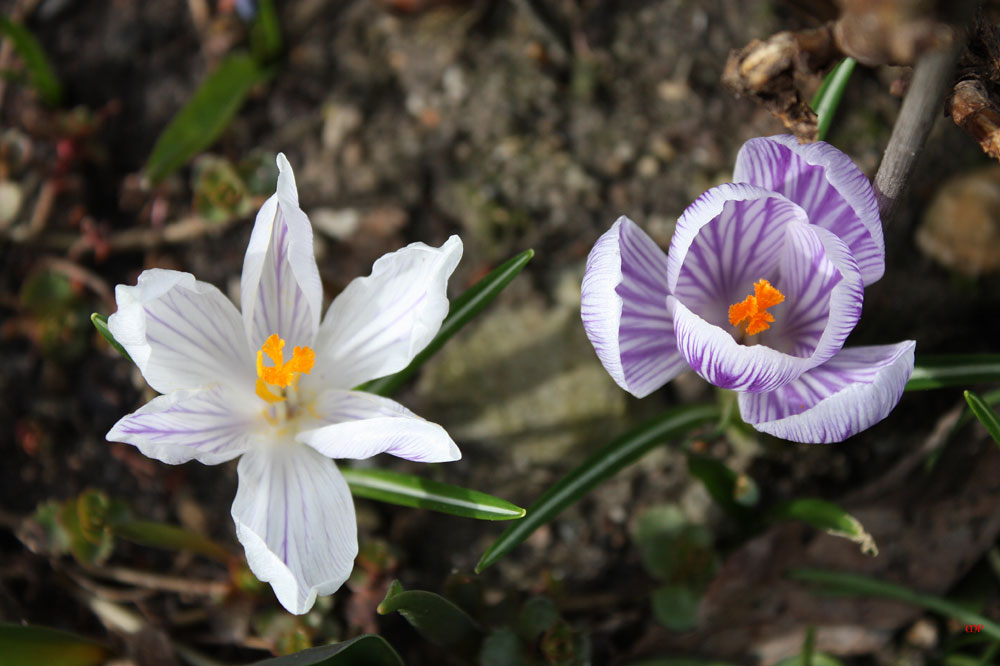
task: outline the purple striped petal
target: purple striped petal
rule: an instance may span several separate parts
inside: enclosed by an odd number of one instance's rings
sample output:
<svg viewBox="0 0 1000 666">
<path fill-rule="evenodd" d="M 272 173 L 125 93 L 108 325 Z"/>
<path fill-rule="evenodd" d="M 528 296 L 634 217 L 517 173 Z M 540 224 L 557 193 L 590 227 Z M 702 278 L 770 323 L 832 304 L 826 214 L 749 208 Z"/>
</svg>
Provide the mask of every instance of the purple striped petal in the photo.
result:
<svg viewBox="0 0 1000 666">
<path fill-rule="evenodd" d="M 857 266 L 847 246 L 836 236 L 822 228 L 801 222 L 796 222 L 786 226 L 785 240 L 779 260 L 777 277 L 773 284 L 786 296 L 785 302 L 775 307 L 772 312 L 776 320 L 770 329 L 759 334 L 759 343 L 798 357 L 810 359 L 810 367 L 822 364 L 839 351 L 860 317 L 863 303 L 863 286 Z"/>
<path fill-rule="evenodd" d="M 140 275 L 136 286 L 117 285 L 115 292 L 118 310 L 109 317 L 108 326 L 115 339 L 125 348 L 151 387 L 161 393 L 223 384 L 249 398 L 253 396 L 255 376 L 253 359 L 249 351 L 239 313 L 230 301 L 214 286 L 197 280 L 189 273 L 151 268 Z"/>
<path fill-rule="evenodd" d="M 447 286 L 449 278 L 461 259 L 463 248 L 461 240 L 453 235 L 439 249 L 418 242 L 384 256 L 375 262 L 370 276 L 356 278 L 334 300 L 324 318 L 315 344 L 316 366 L 311 376 L 303 377 L 303 385 L 318 390 L 324 388 L 352 388 L 366 381 L 396 372 L 406 367 L 437 333 L 449 309 Z"/>
<path fill-rule="evenodd" d="M 282 153 L 277 158 L 279 173 L 276 193 L 266 201 L 258 213 L 244 260 L 241 282 L 241 300 L 244 325 L 250 346 L 255 353 L 270 335 L 277 334 L 286 342 L 289 351 L 295 346 L 312 346 L 319 325 L 322 296 L 322 287 L 313 251 L 313 236 L 309 220 L 300 208 L 293 171 Z"/>
<path fill-rule="evenodd" d="M 793 221 L 806 222 L 804 210 L 777 194 L 746 184 L 725 184 L 706 191 L 686 210 L 678 222 L 668 256 L 668 276 L 670 292 L 689 309 L 710 323 L 728 328 L 728 309 L 731 304 L 741 301 L 754 291 L 753 284 L 763 278 L 775 283 L 787 225 Z"/>
<path fill-rule="evenodd" d="M 249 567 L 256 577 L 271 584 L 279 602 L 291 613 L 303 614 L 313 606 L 317 596 L 333 594 L 350 575 L 358 550 L 356 520 L 352 498 L 346 482 L 333 461 L 309 447 L 287 441 L 276 442 L 274 446 L 252 450 L 241 458 L 238 467 L 239 486 L 232 508 L 238 539 L 244 546 Z"/>
<path fill-rule="evenodd" d="M 313 406 L 313 411 L 320 421 L 328 425 L 300 432 L 295 439 L 311 446 L 324 455 L 333 458 L 365 459 L 381 453 L 388 453 L 398 457 L 420 462 L 446 462 L 460 460 L 461 453 L 452 439 L 441 426 L 422 419 L 395 401 L 363 392 L 328 390 L 319 395 Z"/>
<path fill-rule="evenodd" d="M 780 438 L 803 443 L 828 443 L 841 441 L 883 420 L 899 401 L 905 386 L 913 370 L 915 341 L 905 341 L 894 345 L 861 347 L 844 349 L 826 363 L 810 370 L 788 384 L 768 393 L 743 393 L 738 396 L 742 418 L 758 430 Z"/>
<path fill-rule="evenodd" d="M 180 390 L 155 398 L 135 412 L 120 419 L 106 436 L 109 441 L 128 443 L 136 447 L 145 455 L 169 464 L 180 464 L 194 459 L 204 464 L 213 465 L 233 459 L 248 449 L 254 418 L 237 395 L 219 386 L 210 389 Z"/>
<path fill-rule="evenodd" d="M 881 222 L 873 190 L 867 178 L 845 154 L 825 142 L 802 144 L 793 136 L 783 135 L 752 139 L 745 143 L 737 156 L 734 179 L 781 193 L 805 209 L 811 222 L 834 233 L 848 245 L 860 269 L 865 285 L 873 283 L 883 275 L 885 248 Z"/>
<path fill-rule="evenodd" d="M 584 328 L 601 362 L 617 384 L 637 397 L 645 397 L 688 368 L 676 348 L 672 321 L 666 306 L 667 291 L 666 276 L 667 258 L 655 242 L 630 219 L 623 216 L 599 239 L 590 253 L 582 285 L 581 312 Z"/>
</svg>

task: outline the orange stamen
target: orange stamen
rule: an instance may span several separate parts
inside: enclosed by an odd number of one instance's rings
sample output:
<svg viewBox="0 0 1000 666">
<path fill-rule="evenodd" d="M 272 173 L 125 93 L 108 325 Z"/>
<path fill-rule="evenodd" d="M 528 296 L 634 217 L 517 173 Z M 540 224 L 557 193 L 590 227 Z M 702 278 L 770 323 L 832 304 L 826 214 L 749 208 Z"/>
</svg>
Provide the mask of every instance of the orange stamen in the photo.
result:
<svg viewBox="0 0 1000 666">
<path fill-rule="evenodd" d="M 775 319 L 766 309 L 781 303 L 785 300 L 785 296 L 765 279 L 761 279 L 754 284 L 755 294 L 747 296 L 744 301 L 731 305 L 729 309 L 729 320 L 732 325 L 738 326 L 747 319 L 746 331 L 747 335 L 751 336 L 768 329 Z"/>
<path fill-rule="evenodd" d="M 309 374 L 315 362 L 315 353 L 310 347 L 294 346 L 292 358 L 285 363 L 283 353 L 285 341 L 276 334 L 272 334 L 264 343 L 258 352 L 256 364 L 258 377 L 256 384 L 256 394 L 266 401 L 271 403 L 285 401 L 284 391 L 275 394 L 268 386 L 283 388 L 296 384 L 301 373 Z M 265 353 L 272 362 L 274 366 L 264 366 L 264 357 Z"/>
</svg>

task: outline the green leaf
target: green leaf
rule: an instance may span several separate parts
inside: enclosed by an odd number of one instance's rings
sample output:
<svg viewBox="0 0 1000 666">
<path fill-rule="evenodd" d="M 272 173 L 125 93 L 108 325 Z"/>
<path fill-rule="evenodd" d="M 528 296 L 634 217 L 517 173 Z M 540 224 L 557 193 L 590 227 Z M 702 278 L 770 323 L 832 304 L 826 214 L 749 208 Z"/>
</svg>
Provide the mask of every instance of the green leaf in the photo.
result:
<svg viewBox="0 0 1000 666">
<path fill-rule="evenodd" d="M 517 635 L 510 628 L 504 627 L 492 632 L 484 641 L 480 651 L 478 663 L 482 666 L 524 666 L 526 662 L 521 643 Z"/>
<path fill-rule="evenodd" d="M 536 530 L 553 519 L 563 510 L 580 499 L 598 485 L 666 440 L 683 436 L 696 428 L 719 418 L 719 408 L 715 405 L 678 407 L 644 423 L 597 451 L 548 489 L 528 508 L 526 517 L 506 529 L 482 556 L 474 571 L 479 573 L 493 564 L 527 538 Z"/>
<path fill-rule="evenodd" d="M 445 598 L 430 592 L 404 589 L 397 579 L 390 584 L 385 598 L 377 607 L 378 614 L 385 615 L 394 611 L 398 612 L 427 640 L 441 647 L 470 648 L 477 645 L 482 629 L 467 613 Z"/>
<path fill-rule="evenodd" d="M 794 499 L 779 504 L 769 511 L 770 518 L 781 520 L 799 520 L 835 536 L 846 538 L 858 544 L 864 554 L 874 556 L 878 555 L 878 548 L 873 538 L 856 518 L 834 503 L 815 498 Z"/>
<path fill-rule="evenodd" d="M 644 660 L 640 662 L 634 662 L 628 666 L 735 666 L 729 662 L 714 661 L 688 658 L 653 658 L 655 659 Z"/>
<path fill-rule="evenodd" d="M 13 22 L 7 16 L 0 16 L 0 34 L 10 39 L 14 47 L 24 61 L 32 85 L 46 104 L 52 107 L 58 106 L 61 102 L 63 95 L 61 86 L 41 46 L 29 30 L 21 24 Z"/>
<path fill-rule="evenodd" d="M 260 67 L 250 55 L 243 53 L 235 53 L 226 57 L 202 83 L 189 101 L 175 116 L 157 140 L 145 168 L 146 176 L 154 185 L 186 163 L 196 154 L 211 145 L 224 130 L 241 106 L 252 88 L 272 75 L 270 69 Z"/>
<path fill-rule="evenodd" d="M 105 663 L 112 655 L 109 648 L 97 642 L 68 632 L 40 626 L 27 626 L 9 623 L 0 623 L 0 653 L 4 666 L 37 666 L 41 664 L 48 666 L 98 666 Z"/>
<path fill-rule="evenodd" d="M 406 368 L 392 375 L 376 379 L 361 385 L 357 389 L 383 396 L 391 395 L 413 376 L 420 367 L 440 349 L 442 345 L 466 325 L 500 294 L 505 287 L 517 276 L 534 256 L 534 250 L 530 249 L 524 251 L 502 264 L 474 285 L 451 303 L 449 312 L 436 336 L 413 360 Z"/>
<path fill-rule="evenodd" d="M 270 0 L 257 0 L 257 14 L 250 30 L 250 38 L 253 52 L 256 59 L 260 62 L 265 63 L 274 60 L 280 53 L 282 46 L 282 38 L 280 25 L 274 3 Z"/>
<path fill-rule="evenodd" d="M 225 548 L 208 538 L 179 527 L 152 521 L 129 520 L 112 524 L 111 528 L 116 536 L 141 545 L 173 550 L 189 551 L 225 563 L 233 558 Z"/>
<path fill-rule="evenodd" d="M 841 661 L 831 656 L 824 653 L 812 653 L 810 660 L 807 661 L 802 655 L 798 655 L 784 659 L 775 666 L 844 666 Z"/>
<path fill-rule="evenodd" d="M 651 601 L 654 614 L 658 622 L 672 631 L 681 632 L 692 630 L 697 626 L 697 613 L 699 601 L 699 596 L 696 591 L 687 586 L 681 585 L 667 585 L 658 588 L 653 592 Z"/>
<path fill-rule="evenodd" d="M 687 461 L 689 473 L 703 484 L 709 494 L 727 513 L 739 517 L 746 516 L 747 507 L 752 506 L 759 500 L 759 489 L 755 481 L 749 476 L 735 472 L 722 462 L 710 456 L 688 452 Z"/>
<path fill-rule="evenodd" d="M 956 354 L 954 355 L 918 356 L 914 370 L 905 388 L 906 391 L 924 390 L 957 386 L 966 386 L 970 384 L 1000 381 L 1000 354 L 978 354 L 970 355 Z"/>
<path fill-rule="evenodd" d="M 366 634 L 340 643 L 307 649 L 290 655 L 265 659 L 250 666 L 404 666 L 404 662 L 393 648 L 380 635 Z"/>
<path fill-rule="evenodd" d="M 108 327 L 108 316 L 97 313 L 91 314 L 91 320 L 94 326 L 97 330 L 108 343 L 128 360 L 132 361 L 131 357 L 124 348 L 113 336 Z"/>
<path fill-rule="evenodd" d="M 981 632 L 996 640 L 1000 640 L 1000 625 L 958 604 L 936 596 L 916 592 L 902 586 L 884 582 L 852 573 L 803 568 L 790 570 L 789 576 L 794 580 L 822 585 L 834 592 L 856 595 L 879 597 L 898 601 L 920 607 L 952 618 L 964 625 L 977 625 L 982 627 Z"/>
<path fill-rule="evenodd" d="M 485 493 L 419 477 L 385 470 L 350 468 L 344 467 L 341 471 L 354 495 L 399 505 L 433 510 L 453 515 L 484 520 L 508 520 L 522 518 L 526 510 L 507 501 Z"/>
<path fill-rule="evenodd" d="M 986 428 L 996 443 L 1000 446 L 1000 422 L 995 411 L 978 395 L 970 391 L 966 390 L 964 396 L 968 404 L 971 411 Z"/>
<path fill-rule="evenodd" d="M 531 597 L 526 601 L 519 612 L 517 625 L 520 633 L 527 641 L 534 641 L 543 633 L 551 628 L 560 618 L 558 610 L 551 599 L 541 596 Z"/>
<path fill-rule="evenodd" d="M 811 105 L 818 117 L 818 123 L 817 136 L 818 140 L 824 140 L 826 136 L 833 117 L 840 102 L 847 84 L 856 64 L 855 59 L 846 56 L 825 78 L 821 86 L 811 101 Z"/>
<path fill-rule="evenodd" d="M 649 573 L 662 582 L 682 584 L 692 587 L 699 587 L 708 583 L 717 567 L 717 558 L 713 545 L 713 536 L 705 526 L 688 522 L 681 510 L 673 504 L 652 505 L 643 511 L 636 520 L 634 538 L 644 565 Z"/>
</svg>

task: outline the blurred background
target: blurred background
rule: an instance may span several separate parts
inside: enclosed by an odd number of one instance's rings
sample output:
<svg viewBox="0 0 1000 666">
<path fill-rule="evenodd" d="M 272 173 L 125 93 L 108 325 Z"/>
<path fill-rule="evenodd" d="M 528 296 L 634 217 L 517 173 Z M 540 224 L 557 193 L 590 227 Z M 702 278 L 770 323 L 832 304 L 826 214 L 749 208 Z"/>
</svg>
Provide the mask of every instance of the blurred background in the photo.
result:
<svg viewBox="0 0 1000 666">
<path fill-rule="evenodd" d="M 642 402 L 621 391 L 601 367 L 579 323 L 580 283 L 588 251 L 619 215 L 628 214 L 666 248 L 677 217 L 704 189 L 730 180 L 736 152 L 747 138 L 786 132 L 768 111 L 729 92 L 720 82 L 729 52 L 779 31 L 816 27 L 838 16 L 838 6 L 823 0 L 552 0 L 305 0 L 289 3 L 224 0 L 9 0 L 0 59 L 0 490 L 0 620 L 57 627 L 106 642 L 119 658 L 141 664 L 200 663 L 240 664 L 366 633 L 380 633 L 411 664 L 629 664 L 653 657 L 724 659 L 734 663 L 771 663 L 799 653 L 807 634 L 844 664 L 992 664 L 991 644 L 948 615 L 868 597 L 826 597 L 783 576 L 790 565 L 848 570 L 956 601 L 988 618 L 1000 613 L 1000 452 L 979 425 L 964 418 L 961 390 L 909 393 L 885 422 L 839 445 L 806 446 L 777 441 L 736 425 L 721 436 L 661 447 L 610 479 L 480 576 L 472 568 L 504 526 L 357 499 L 361 552 L 352 581 L 301 619 L 283 612 L 268 588 L 249 580 L 228 511 L 236 490 L 235 466 L 164 465 L 103 437 L 115 421 L 153 396 L 138 372 L 96 333 L 89 314 L 114 312 L 113 288 L 153 266 L 191 272 L 237 299 L 240 270 L 255 211 L 275 187 L 274 154 L 284 151 L 295 170 L 301 203 L 314 225 L 318 265 L 328 299 L 382 255 L 415 240 L 437 245 L 457 232 L 466 250 L 449 288 L 457 296 L 504 260 L 530 247 L 537 253 L 525 272 L 396 396 L 405 406 L 448 429 L 465 454 L 459 463 L 422 468 L 383 456 L 375 464 L 481 490 L 525 506 L 589 454 L 646 418 L 678 404 L 726 400 L 690 372 Z M 916 338 L 918 353 L 995 352 L 1000 331 L 995 271 L 1000 265 L 1000 167 L 942 113 L 895 219 L 887 229 L 887 273 L 866 292 L 864 316 L 848 344 L 881 344 Z M 873 176 L 893 127 L 908 68 L 857 67 L 827 138 Z M 489 640 L 469 648 L 435 647 L 398 616 L 374 611 L 394 577 L 408 587 L 450 596 L 474 616 Z M 762 521 L 767 507 L 804 496 L 836 501 L 861 520 L 882 551 L 875 557 L 805 524 Z M 231 558 L 205 557 L 213 548 L 150 548 L 99 527 L 115 512 L 182 528 L 222 546 Z M 725 465 L 749 489 L 736 509 L 718 503 L 692 469 L 704 459 Z M 109 618 L 104 601 L 138 619 L 130 633 Z M 22 44 L 25 29 L 36 40 L 49 71 Z"/>
</svg>

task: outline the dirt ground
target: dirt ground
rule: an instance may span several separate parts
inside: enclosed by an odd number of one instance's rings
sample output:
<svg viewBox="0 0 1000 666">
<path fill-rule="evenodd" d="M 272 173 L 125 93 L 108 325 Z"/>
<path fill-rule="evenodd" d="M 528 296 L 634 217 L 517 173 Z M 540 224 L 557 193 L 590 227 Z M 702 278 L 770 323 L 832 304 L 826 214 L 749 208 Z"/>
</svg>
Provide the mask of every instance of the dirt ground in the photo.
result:
<svg viewBox="0 0 1000 666">
<path fill-rule="evenodd" d="M 320 272 L 328 299 L 385 253 L 415 240 L 437 245 L 456 232 L 466 249 L 449 289 L 456 296 L 506 258 L 532 247 L 536 258 L 498 301 L 436 356 L 397 398 L 417 413 L 446 427 L 463 450 L 463 461 L 429 469 L 381 458 L 374 463 L 482 490 L 525 506 L 586 455 L 639 421 L 672 405 L 716 399 L 702 380 L 688 375 L 641 402 L 624 395 L 603 371 L 579 325 L 579 287 L 587 252 L 618 215 L 628 214 L 666 248 L 679 213 L 706 188 L 729 180 L 735 154 L 745 139 L 784 131 L 766 112 L 724 90 L 719 81 L 728 51 L 779 30 L 813 26 L 835 13 L 825 2 L 559 0 L 546 18 L 523 2 L 379 2 L 348 0 L 277 3 L 285 46 L 272 79 L 257 87 L 209 153 L 233 164 L 251 164 L 252 212 L 204 224 L 180 242 L 165 242 L 162 228 L 198 216 L 196 172 L 188 165 L 152 189 L 139 176 L 159 133 L 222 57 L 248 40 L 231 2 L 1 2 L 5 12 L 35 4 L 27 19 L 66 90 L 62 108 L 49 110 L 20 82 L 5 81 L 1 104 L 4 179 L 16 185 L 23 204 L 0 229 L 0 619 L 52 626 L 112 641 L 139 663 L 175 663 L 170 640 L 180 641 L 222 663 L 246 663 L 269 656 L 280 638 L 293 634 L 319 644 L 368 632 L 382 633 L 411 664 L 467 663 L 422 640 L 399 616 L 373 613 L 392 576 L 409 588 L 441 592 L 466 577 L 503 526 L 358 500 L 359 538 L 369 560 L 359 575 L 291 632 L 268 588 L 211 601 L 195 593 L 151 592 L 28 548 L 16 534 L 20 521 L 48 499 L 67 500 L 92 487 L 127 503 L 137 517 L 186 526 L 239 553 L 229 509 L 236 487 L 235 464 L 166 466 L 103 437 L 114 422 L 153 395 L 132 366 L 101 341 L 88 320 L 91 312 L 113 312 L 112 289 L 154 266 L 188 271 L 234 296 L 254 211 L 273 186 L 273 155 L 283 151 L 295 168 L 301 203 L 315 225 Z M 782 578 L 787 566 L 839 567 L 969 602 L 987 617 L 1000 615 L 996 542 L 1000 527 L 1000 452 L 977 424 L 945 437 L 962 401 L 961 390 L 908 393 L 887 421 L 839 445 L 802 446 L 745 433 L 715 441 L 704 451 L 757 481 L 761 508 L 795 496 L 841 501 L 874 534 L 882 553 L 869 559 L 853 544 L 796 524 L 760 530 L 724 514 L 690 475 L 679 447 L 662 448 L 623 471 L 475 580 L 492 619 L 537 593 L 551 597 L 570 626 L 589 641 L 590 664 L 626 664 L 651 656 L 720 658 L 737 663 L 770 663 L 797 652 L 807 626 L 816 628 L 819 647 L 851 664 L 938 664 L 963 628 L 915 608 L 865 599 L 827 599 Z M 963 276 L 939 265 L 915 244 L 916 229 L 943 181 L 989 164 L 977 146 L 942 116 L 935 128 L 900 213 L 887 230 L 887 276 L 866 291 L 864 317 L 848 344 L 880 344 L 915 338 L 918 353 L 995 352 L 1000 333 L 995 275 Z M 644 566 L 636 536 L 639 516 L 667 503 L 707 530 L 720 566 L 704 594 L 701 619 L 694 631 L 673 633 L 658 622 L 649 598 L 656 580 Z M 900 70 L 857 68 L 828 139 L 874 175 L 901 101 L 889 91 Z M 226 568 L 201 559 L 121 542 L 101 565 L 204 581 L 228 581 Z M 110 635 L 84 599 L 97 595 L 133 609 L 149 624 L 142 640 Z M 924 457 L 947 438 L 947 448 L 929 472 Z"/>
</svg>

